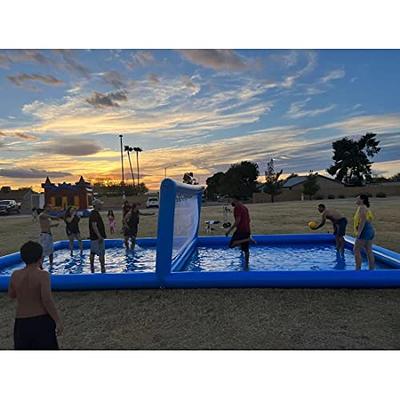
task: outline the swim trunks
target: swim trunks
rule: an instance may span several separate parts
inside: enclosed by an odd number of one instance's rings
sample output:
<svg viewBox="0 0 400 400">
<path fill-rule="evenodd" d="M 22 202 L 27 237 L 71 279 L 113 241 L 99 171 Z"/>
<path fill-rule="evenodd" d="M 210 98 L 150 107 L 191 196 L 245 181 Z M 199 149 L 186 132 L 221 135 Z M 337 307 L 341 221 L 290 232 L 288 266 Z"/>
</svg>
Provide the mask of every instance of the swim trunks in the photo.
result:
<svg viewBox="0 0 400 400">
<path fill-rule="evenodd" d="M 344 217 L 335 222 L 334 225 L 334 235 L 336 236 L 340 236 L 342 237 L 346 235 L 346 227 L 348 222 L 346 218 Z"/>
<path fill-rule="evenodd" d="M 54 321 L 48 314 L 39 316 L 24 318 L 16 318 L 14 326 L 14 346 L 15 350 L 58 350 L 59 348 L 55 330 L 56 329 L 56 325 Z"/>
<path fill-rule="evenodd" d="M 231 248 L 235 247 L 234 243 L 235 241 L 239 241 L 245 239 L 249 239 L 250 237 L 250 232 L 241 232 L 237 230 L 236 230 L 232 236 L 229 246 Z M 246 242 L 241 244 L 240 244 L 242 252 L 243 251 L 248 251 L 249 249 L 249 241 Z"/>
</svg>

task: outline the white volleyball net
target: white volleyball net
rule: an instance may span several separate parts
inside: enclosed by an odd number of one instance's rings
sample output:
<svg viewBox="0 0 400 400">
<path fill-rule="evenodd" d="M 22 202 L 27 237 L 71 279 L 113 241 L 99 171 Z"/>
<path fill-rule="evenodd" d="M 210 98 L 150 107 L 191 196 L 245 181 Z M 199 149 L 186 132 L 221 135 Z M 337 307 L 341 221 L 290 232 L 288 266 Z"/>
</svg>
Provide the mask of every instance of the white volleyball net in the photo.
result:
<svg viewBox="0 0 400 400">
<path fill-rule="evenodd" d="M 174 259 L 184 252 L 185 250 L 193 241 L 196 238 L 199 224 L 199 209 L 197 192 L 192 192 L 192 193 L 185 191 L 184 193 L 177 191 L 175 201 L 174 224 L 173 236 L 172 255 L 172 259 Z"/>
</svg>

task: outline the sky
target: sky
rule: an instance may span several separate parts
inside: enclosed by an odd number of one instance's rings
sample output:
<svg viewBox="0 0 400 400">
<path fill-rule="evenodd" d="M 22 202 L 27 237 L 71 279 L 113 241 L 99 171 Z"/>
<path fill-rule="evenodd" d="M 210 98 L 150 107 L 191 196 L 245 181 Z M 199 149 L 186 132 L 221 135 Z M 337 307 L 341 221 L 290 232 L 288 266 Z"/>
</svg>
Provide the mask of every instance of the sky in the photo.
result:
<svg viewBox="0 0 400 400">
<path fill-rule="evenodd" d="M 332 141 L 345 137 L 358 137 L 368 132 L 377 133 L 382 149 L 374 160 L 373 173 L 390 177 L 400 171 L 400 50 L 0 50 L 0 186 L 24 187 L 31 186 L 36 190 L 48 175 L 53 182 L 75 182 L 81 174 L 90 181 L 121 180 L 119 134 L 124 135 L 124 144 L 144 149 L 140 154 L 141 178 L 151 190 L 157 189 L 166 171 L 169 177 L 181 180 L 184 172 L 192 171 L 202 184 L 215 172 L 227 170 L 231 164 L 245 160 L 257 162 L 262 175 L 269 159 L 274 158 L 277 169 L 283 169 L 285 174 L 306 173 L 311 170 L 323 173 L 332 164 Z M 130 181 L 128 161 L 125 156 L 125 178 Z"/>
</svg>

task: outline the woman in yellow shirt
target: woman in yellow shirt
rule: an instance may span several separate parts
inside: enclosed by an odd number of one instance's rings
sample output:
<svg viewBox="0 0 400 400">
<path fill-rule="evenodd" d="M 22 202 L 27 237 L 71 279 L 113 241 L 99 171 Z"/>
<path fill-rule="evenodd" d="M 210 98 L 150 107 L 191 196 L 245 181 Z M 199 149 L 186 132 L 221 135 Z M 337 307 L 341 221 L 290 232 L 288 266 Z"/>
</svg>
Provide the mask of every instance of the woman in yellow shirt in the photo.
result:
<svg viewBox="0 0 400 400">
<path fill-rule="evenodd" d="M 372 241 L 375 235 L 375 231 L 372 225 L 373 215 L 369 208 L 370 206 L 369 200 L 367 195 L 364 194 L 357 196 L 356 203 L 358 207 L 354 216 L 354 232 L 356 239 L 354 247 L 354 251 L 356 267 L 356 270 L 360 270 L 362 262 L 361 250 L 364 248 L 366 252 L 368 261 L 369 269 L 371 270 L 375 269 L 375 260 L 372 248 Z"/>
</svg>

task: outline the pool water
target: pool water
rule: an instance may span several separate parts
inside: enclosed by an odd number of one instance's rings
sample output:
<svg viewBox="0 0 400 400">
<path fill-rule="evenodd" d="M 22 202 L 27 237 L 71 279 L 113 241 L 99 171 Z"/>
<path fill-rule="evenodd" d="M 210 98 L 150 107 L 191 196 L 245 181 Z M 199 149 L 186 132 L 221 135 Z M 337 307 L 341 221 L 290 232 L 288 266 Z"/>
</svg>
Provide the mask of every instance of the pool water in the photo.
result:
<svg viewBox="0 0 400 400">
<path fill-rule="evenodd" d="M 333 245 L 328 244 L 308 245 L 301 244 L 301 245 L 292 244 L 289 246 L 282 245 L 254 246 L 250 246 L 250 251 L 249 270 L 258 271 L 256 270 L 291 271 L 348 270 L 355 270 L 355 262 L 352 250 L 345 248 L 344 256 L 340 256 Z M 243 271 L 244 259 L 239 248 L 231 249 L 224 247 L 198 247 L 195 251 L 182 271 Z M 376 269 L 391 269 L 388 266 L 376 261 Z M 367 259 L 363 259 L 362 269 L 368 269 Z"/>
<path fill-rule="evenodd" d="M 106 272 L 116 273 L 137 272 L 155 272 L 156 252 L 155 247 L 144 247 L 136 246 L 134 252 L 130 251 L 126 251 L 123 247 L 106 248 L 105 264 Z M 89 250 L 84 250 L 82 257 L 80 255 L 79 250 L 74 250 L 74 255 L 71 257 L 69 249 L 62 249 L 54 252 L 54 262 L 51 269 L 47 257 L 43 264 L 43 268 L 53 274 L 75 274 L 90 273 L 90 267 Z M 25 264 L 19 263 L 11 266 L 0 271 L 0 275 L 10 275 L 13 270 L 23 268 Z M 100 272 L 100 265 L 97 257 L 95 257 L 95 272 Z"/>
<path fill-rule="evenodd" d="M 258 245 L 250 247 L 250 261 L 249 270 L 258 271 L 300 271 L 339 270 L 355 270 L 355 264 L 353 252 L 346 248 L 343 258 L 337 253 L 333 244 L 320 244 Z M 199 246 L 195 250 L 182 271 L 243 271 L 244 259 L 240 250 L 219 246 Z M 137 245 L 134 252 L 125 250 L 123 246 L 106 248 L 106 272 L 111 273 L 144 272 L 155 272 L 156 254 L 156 247 L 142 247 Z M 79 255 L 79 250 L 74 250 L 74 256 L 70 256 L 69 249 L 62 249 L 54 252 L 54 262 L 51 269 L 47 257 L 42 267 L 54 275 L 90 273 L 89 249 L 83 251 L 83 256 Z M 0 275 L 10 275 L 13 270 L 25 267 L 22 262 L 0 270 Z M 376 269 L 391 269 L 388 266 L 376 261 Z M 95 262 L 95 272 L 100 272 L 100 265 L 97 256 Z M 365 258 L 361 269 L 369 269 Z"/>
</svg>

